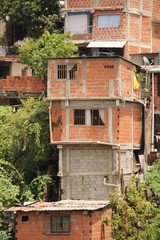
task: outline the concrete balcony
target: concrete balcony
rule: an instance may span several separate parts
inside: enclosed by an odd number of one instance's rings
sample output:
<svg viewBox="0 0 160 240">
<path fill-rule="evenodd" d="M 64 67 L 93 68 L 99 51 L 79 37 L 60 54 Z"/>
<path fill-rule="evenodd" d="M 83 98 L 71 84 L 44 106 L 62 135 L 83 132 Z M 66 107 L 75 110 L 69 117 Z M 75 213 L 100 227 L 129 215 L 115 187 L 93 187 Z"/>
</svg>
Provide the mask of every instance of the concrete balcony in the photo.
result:
<svg viewBox="0 0 160 240">
<path fill-rule="evenodd" d="M 86 26 L 88 27 L 83 28 L 85 27 L 77 27 L 73 28 L 72 26 L 72 29 L 68 28 L 64 28 L 64 32 L 71 32 L 71 36 L 72 35 L 71 39 L 75 41 L 84 41 L 88 42 L 88 41 L 92 40 L 92 26 Z"/>
</svg>

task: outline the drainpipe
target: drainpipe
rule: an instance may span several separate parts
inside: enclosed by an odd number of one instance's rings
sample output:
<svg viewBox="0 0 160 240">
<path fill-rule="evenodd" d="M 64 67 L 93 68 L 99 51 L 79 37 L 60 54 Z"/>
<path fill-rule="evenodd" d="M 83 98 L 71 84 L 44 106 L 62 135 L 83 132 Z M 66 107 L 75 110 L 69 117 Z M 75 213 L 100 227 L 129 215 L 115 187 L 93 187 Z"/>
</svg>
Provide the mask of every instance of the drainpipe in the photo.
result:
<svg viewBox="0 0 160 240">
<path fill-rule="evenodd" d="M 121 177 L 121 172 L 120 157 L 120 151 L 121 153 L 120 149 L 120 145 L 116 146 L 118 147 L 118 184 L 110 183 L 106 182 L 109 180 L 107 179 L 109 178 L 105 177 L 104 178 L 103 184 L 106 186 L 115 187 L 119 188 L 120 192 L 122 189 L 121 183 L 121 179 L 122 175 Z"/>
</svg>

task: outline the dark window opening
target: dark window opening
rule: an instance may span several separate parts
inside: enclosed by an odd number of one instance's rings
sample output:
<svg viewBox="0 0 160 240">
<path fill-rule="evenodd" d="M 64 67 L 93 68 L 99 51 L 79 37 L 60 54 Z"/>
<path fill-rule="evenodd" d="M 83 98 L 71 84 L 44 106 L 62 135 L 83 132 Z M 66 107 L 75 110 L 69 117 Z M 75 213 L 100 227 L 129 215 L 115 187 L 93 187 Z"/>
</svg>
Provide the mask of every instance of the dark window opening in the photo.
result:
<svg viewBox="0 0 160 240">
<path fill-rule="evenodd" d="M 100 116 L 99 111 L 100 110 L 91 110 L 91 125 L 104 125 L 104 124 Z"/>
<path fill-rule="evenodd" d="M 77 80 L 77 64 L 76 64 L 72 66 L 70 66 L 69 75 L 69 79 L 72 80 Z"/>
<path fill-rule="evenodd" d="M 58 69 L 56 70 L 58 70 L 57 74 L 57 78 L 60 79 L 67 79 L 67 65 L 58 65 Z"/>
<path fill-rule="evenodd" d="M 75 109 L 74 112 L 74 124 L 77 125 L 85 125 L 85 110 L 81 109 Z"/>
<path fill-rule="evenodd" d="M 124 48 L 100 48 L 98 49 L 99 53 L 99 56 L 113 56 L 118 55 L 119 56 L 123 56 L 124 52 Z"/>
<path fill-rule="evenodd" d="M 52 215 L 51 218 L 51 233 L 69 233 L 70 231 L 70 216 L 60 216 Z"/>
<path fill-rule="evenodd" d="M 22 216 L 21 219 L 22 222 L 28 222 L 29 220 L 29 216 Z"/>
<path fill-rule="evenodd" d="M 57 68 L 57 79 L 61 79 L 62 81 L 62 79 L 66 80 L 68 76 L 69 80 L 77 80 L 77 64 L 72 64 L 66 65 L 68 64 L 61 64 L 63 65 L 58 65 Z"/>
<path fill-rule="evenodd" d="M 88 110 L 80 109 L 75 109 L 74 112 L 74 124 L 77 125 L 89 125 L 87 126 L 96 125 L 103 126 L 104 124 L 104 112 L 103 110 L 91 109 L 93 110 L 86 109 Z"/>
<path fill-rule="evenodd" d="M 6 77 L 10 75 L 10 67 L 8 66 L 0 66 L 0 79 L 6 79 Z"/>
<path fill-rule="evenodd" d="M 160 96 L 160 74 L 157 74 L 157 95 Z"/>
</svg>

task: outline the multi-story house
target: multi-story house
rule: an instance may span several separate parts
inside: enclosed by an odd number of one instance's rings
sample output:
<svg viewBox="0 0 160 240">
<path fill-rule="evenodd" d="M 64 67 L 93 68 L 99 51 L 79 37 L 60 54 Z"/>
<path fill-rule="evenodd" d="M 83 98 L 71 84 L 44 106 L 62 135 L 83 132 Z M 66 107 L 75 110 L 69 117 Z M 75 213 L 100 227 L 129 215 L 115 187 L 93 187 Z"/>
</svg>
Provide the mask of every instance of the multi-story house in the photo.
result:
<svg viewBox="0 0 160 240">
<path fill-rule="evenodd" d="M 149 53 L 158 51 L 160 42 L 160 18 L 158 12 L 160 5 L 159 1 L 153 0 L 137 0 L 139 1 L 131 0 L 80 0 L 82 1 L 74 0 L 65 0 L 65 8 L 63 9 L 63 13 L 65 25 L 65 31 L 71 32 L 73 40 L 79 47 L 81 55 L 112 55 L 116 54 L 124 57 L 130 59 L 129 55 L 135 53 Z"/>
<path fill-rule="evenodd" d="M 125 180 L 130 176 L 132 172 L 137 171 L 136 165 L 140 163 L 138 159 L 138 155 L 141 148 L 142 132 L 142 113 L 143 101 L 141 101 L 140 90 L 137 90 L 134 84 L 136 80 L 135 73 L 139 68 L 130 62 L 120 57 L 114 56 L 112 57 L 98 57 L 65 59 L 50 59 L 48 66 L 48 82 L 47 97 L 50 102 L 50 117 L 51 139 L 51 144 L 57 144 L 59 149 L 59 170 L 58 174 L 61 178 L 60 199 L 84 199 L 97 200 L 108 199 L 110 194 L 115 187 L 119 187 L 122 169 Z"/>
</svg>

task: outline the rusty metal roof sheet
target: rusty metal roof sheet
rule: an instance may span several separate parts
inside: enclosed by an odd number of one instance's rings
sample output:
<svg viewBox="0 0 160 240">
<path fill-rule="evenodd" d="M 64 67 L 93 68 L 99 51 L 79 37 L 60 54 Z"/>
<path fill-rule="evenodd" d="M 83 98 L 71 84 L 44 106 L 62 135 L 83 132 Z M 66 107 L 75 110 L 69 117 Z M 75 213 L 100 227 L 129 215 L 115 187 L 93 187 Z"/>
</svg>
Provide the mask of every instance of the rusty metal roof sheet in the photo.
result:
<svg viewBox="0 0 160 240">
<path fill-rule="evenodd" d="M 24 206 L 16 206 L 8 208 L 7 211 L 17 212 L 18 211 L 28 212 L 35 211 L 64 211 L 83 210 L 90 210 L 92 211 L 104 208 L 108 206 L 109 205 L 109 201 L 103 201 L 81 200 L 60 200 L 62 201 L 54 202 L 38 202 L 34 203 Z"/>
</svg>

